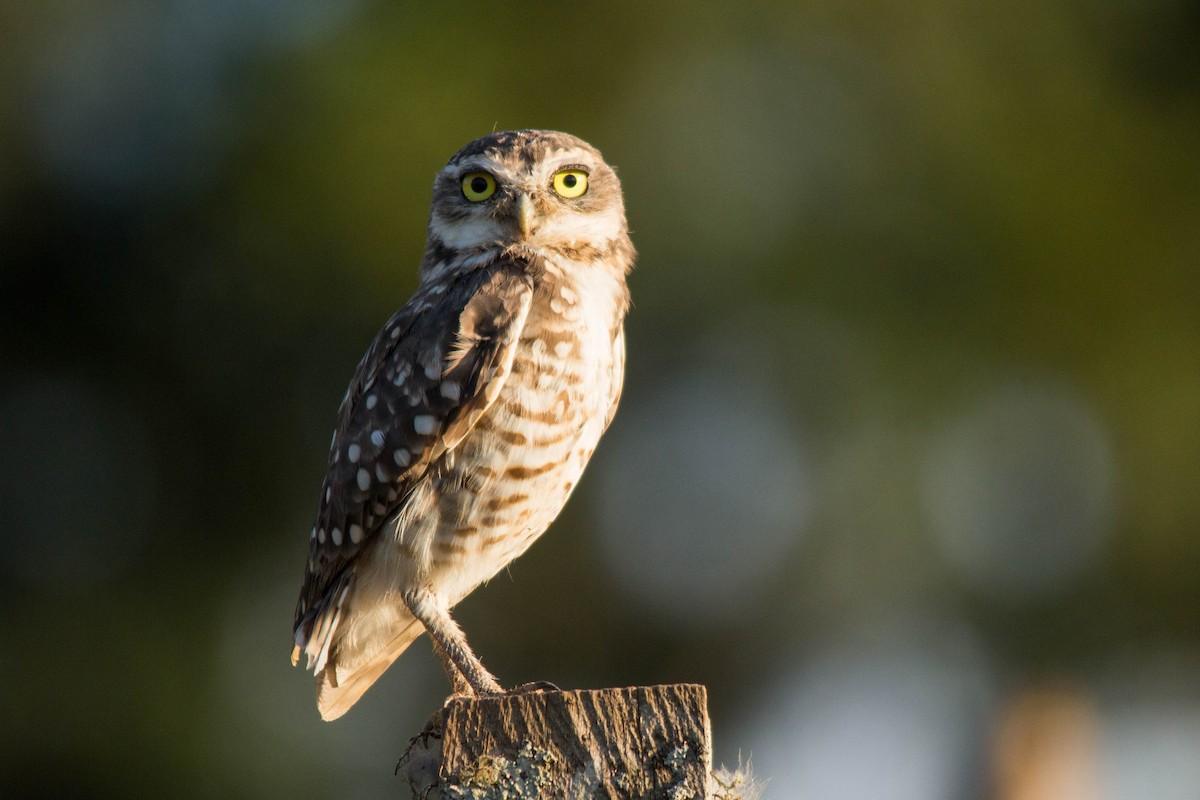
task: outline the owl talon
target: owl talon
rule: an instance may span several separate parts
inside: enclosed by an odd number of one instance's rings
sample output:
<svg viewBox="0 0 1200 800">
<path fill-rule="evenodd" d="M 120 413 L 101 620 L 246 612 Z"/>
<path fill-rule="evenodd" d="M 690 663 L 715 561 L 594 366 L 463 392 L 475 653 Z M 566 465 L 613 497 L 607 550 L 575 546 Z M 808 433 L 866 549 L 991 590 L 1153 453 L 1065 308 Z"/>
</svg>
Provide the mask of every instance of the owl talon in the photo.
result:
<svg viewBox="0 0 1200 800">
<path fill-rule="evenodd" d="M 428 799 L 440 785 L 440 765 L 441 741 L 443 733 L 443 712 L 440 710 L 432 715 L 421 732 L 412 737 L 396 765 L 394 774 L 401 775 L 408 783 L 414 798 Z"/>
<path fill-rule="evenodd" d="M 513 688 L 505 694 L 513 695 L 537 692 L 562 692 L 560 688 L 551 682 L 538 680 L 526 683 Z"/>
</svg>

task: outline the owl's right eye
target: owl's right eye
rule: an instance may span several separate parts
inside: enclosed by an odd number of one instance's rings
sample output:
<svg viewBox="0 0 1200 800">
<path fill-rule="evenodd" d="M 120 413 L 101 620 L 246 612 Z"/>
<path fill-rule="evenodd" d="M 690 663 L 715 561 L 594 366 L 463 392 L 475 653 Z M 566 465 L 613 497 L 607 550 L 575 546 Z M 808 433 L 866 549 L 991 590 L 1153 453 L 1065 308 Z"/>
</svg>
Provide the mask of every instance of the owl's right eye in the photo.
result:
<svg viewBox="0 0 1200 800">
<path fill-rule="evenodd" d="M 496 189 L 496 183 L 494 177 L 487 172 L 477 171 L 468 173 L 463 176 L 461 185 L 464 197 L 471 202 L 481 202 L 491 197 Z"/>
</svg>

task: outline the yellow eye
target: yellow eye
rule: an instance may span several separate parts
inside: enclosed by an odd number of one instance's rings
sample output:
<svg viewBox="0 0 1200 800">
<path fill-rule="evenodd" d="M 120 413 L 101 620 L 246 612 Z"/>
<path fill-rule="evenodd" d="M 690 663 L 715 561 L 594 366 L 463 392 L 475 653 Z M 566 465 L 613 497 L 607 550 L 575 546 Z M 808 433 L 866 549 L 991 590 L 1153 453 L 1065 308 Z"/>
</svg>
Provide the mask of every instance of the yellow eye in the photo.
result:
<svg viewBox="0 0 1200 800">
<path fill-rule="evenodd" d="M 577 198 L 585 194 L 588 188 L 588 174 L 582 170 L 574 169 L 565 169 L 556 173 L 553 178 L 553 187 L 556 193 L 562 197 L 569 199 Z"/>
<path fill-rule="evenodd" d="M 492 196 L 497 188 L 494 177 L 486 172 L 469 172 L 463 176 L 461 185 L 464 197 L 472 202 L 481 202 Z"/>
</svg>

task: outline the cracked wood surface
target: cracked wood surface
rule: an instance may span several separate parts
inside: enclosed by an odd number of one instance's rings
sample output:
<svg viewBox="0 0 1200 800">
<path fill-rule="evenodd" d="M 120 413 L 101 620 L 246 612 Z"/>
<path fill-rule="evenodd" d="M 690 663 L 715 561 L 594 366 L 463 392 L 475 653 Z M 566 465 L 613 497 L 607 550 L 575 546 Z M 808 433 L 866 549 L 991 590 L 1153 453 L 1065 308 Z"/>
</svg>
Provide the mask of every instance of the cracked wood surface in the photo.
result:
<svg viewBox="0 0 1200 800">
<path fill-rule="evenodd" d="M 703 685 L 679 684 L 664 686 L 565 691 L 539 691 L 495 697 L 453 699 L 442 712 L 441 744 L 436 787 L 423 789 L 430 798 L 485 800 L 540 798 L 627 800 L 705 800 L 711 763 L 711 734 Z"/>
</svg>

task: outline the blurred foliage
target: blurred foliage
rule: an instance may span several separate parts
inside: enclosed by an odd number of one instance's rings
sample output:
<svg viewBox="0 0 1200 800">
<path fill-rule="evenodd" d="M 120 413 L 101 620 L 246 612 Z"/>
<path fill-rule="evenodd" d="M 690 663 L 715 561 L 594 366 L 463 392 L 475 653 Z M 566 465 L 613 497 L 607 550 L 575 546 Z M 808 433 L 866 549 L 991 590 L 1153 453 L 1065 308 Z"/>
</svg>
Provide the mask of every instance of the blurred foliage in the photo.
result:
<svg viewBox="0 0 1200 800">
<path fill-rule="evenodd" d="M 389 763 L 445 694 L 427 647 L 415 647 L 355 712 L 332 727 L 317 722 L 309 677 L 288 670 L 289 626 L 334 411 L 363 347 L 415 285 L 432 175 L 462 143 L 496 128 L 562 128 L 595 143 L 620 170 L 639 258 L 629 330 L 630 374 L 613 437 L 654 443 L 654 425 L 676 411 L 653 403 L 686 374 L 752 381 L 775 400 L 811 475 L 804 528 L 738 601 L 739 619 L 670 619 L 630 594 L 619 557 L 605 556 L 601 472 L 637 468 L 614 456 L 648 451 L 610 446 L 546 540 L 461 606 L 460 619 L 486 661 L 508 684 L 544 677 L 570 687 L 695 680 L 710 684 L 719 758 L 749 744 L 730 737 L 758 728 L 755 706 L 825 642 L 850 640 L 899 608 L 931 609 L 970 630 L 986 660 L 990 689 L 974 735 L 984 741 L 1003 694 L 1050 673 L 1106 703 L 1113 679 L 1169 661 L 1169 684 L 1196 701 L 1200 542 L 1200 12 L 1186 0 L 985 3 L 699 2 L 569 4 L 547 8 L 401 3 L 176 3 L 52 1 L 0 9 L 0 519 L 0 604 L 7 644 L 0 658 L 0 793 L 7 797 L 397 796 Z M 919 487 L 930 444 L 1004 385 L 1060 387 L 1113 462 L 1093 550 L 1050 591 L 998 595 L 979 585 L 937 543 Z M 686 570 L 685 556 L 639 569 Z M 753 545 L 755 527 L 727 532 Z M 981 767 L 964 783 L 986 785 Z"/>
</svg>

